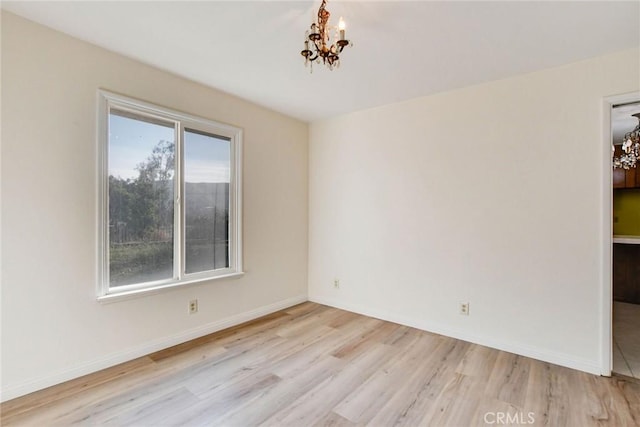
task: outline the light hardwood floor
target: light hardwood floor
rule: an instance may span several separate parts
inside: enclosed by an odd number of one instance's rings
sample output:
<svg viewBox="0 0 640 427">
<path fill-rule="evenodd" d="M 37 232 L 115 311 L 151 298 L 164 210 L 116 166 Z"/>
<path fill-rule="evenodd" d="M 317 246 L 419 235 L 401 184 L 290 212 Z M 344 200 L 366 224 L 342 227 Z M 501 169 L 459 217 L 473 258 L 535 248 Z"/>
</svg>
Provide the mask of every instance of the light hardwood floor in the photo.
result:
<svg viewBox="0 0 640 427">
<path fill-rule="evenodd" d="M 640 426 L 640 381 L 620 377 L 604 378 L 450 338 L 312 303 L 305 303 L 245 324 L 223 331 L 63 384 L 2 404 L 1 425 L 58 425 L 239 425 L 308 426 L 312 425 L 433 426 L 522 425 L 577 426 Z"/>
</svg>

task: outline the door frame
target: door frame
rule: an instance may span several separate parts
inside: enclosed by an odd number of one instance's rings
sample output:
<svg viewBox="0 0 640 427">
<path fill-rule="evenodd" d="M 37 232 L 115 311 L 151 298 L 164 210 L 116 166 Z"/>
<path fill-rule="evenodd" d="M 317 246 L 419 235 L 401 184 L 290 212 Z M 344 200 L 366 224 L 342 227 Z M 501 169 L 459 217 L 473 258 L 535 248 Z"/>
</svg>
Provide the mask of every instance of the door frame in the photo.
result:
<svg viewBox="0 0 640 427">
<path fill-rule="evenodd" d="M 633 102 L 640 102 L 640 91 L 627 93 L 603 98 L 602 109 L 603 124 L 602 129 L 602 179 L 602 187 L 601 192 L 602 202 L 601 247 L 602 273 L 601 284 L 601 307 L 600 311 L 601 319 L 600 341 L 601 355 L 601 376 L 611 376 L 613 365 L 613 285 L 612 277 L 613 255 L 613 208 L 612 151 L 612 132 L 611 113 L 613 106 Z"/>
</svg>

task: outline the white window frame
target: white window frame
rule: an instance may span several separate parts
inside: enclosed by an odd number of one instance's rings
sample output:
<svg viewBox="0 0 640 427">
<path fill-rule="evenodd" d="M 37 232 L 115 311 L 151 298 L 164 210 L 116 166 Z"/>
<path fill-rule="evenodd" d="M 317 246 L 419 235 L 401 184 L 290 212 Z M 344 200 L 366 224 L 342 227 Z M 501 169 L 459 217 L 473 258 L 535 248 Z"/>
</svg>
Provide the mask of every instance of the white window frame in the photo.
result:
<svg viewBox="0 0 640 427">
<path fill-rule="evenodd" d="M 232 126 L 181 112 L 103 90 L 98 90 L 97 150 L 98 192 L 98 238 L 98 263 L 97 294 L 99 300 L 107 300 L 167 289 L 210 280 L 234 277 L 243 275 L 242 266 L 242 134 L 242 129 Z M 168 279 L 129 285 L 110 287 L 109 270 L 109 195 L 108 191 L 109 155 L 109 115 L 111 108 L 128 111 L 140 115 L 175 123 L 175 155 L 176 159 L 174 197 L 174 276 Z M 184 190 L 183 153 L 185 128 L 193 129 L 230 139 L 230 145 L 229 226 L 229 268 L 185 274 L 185 237 L 184 207 L 182 196 Z"/>
</svg>

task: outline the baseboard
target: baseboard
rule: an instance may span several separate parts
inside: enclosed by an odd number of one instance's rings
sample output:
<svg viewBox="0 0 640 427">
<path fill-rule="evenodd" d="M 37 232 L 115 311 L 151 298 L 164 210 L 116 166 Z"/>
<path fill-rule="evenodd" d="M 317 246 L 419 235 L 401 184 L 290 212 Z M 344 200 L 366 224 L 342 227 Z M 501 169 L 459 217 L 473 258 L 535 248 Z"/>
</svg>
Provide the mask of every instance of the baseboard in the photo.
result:
<svg viewBox="0 0 640 427">
<path fill-rule="evenodd" d="M 300 295 L 238 314 L 204 325 L 166 337 L 161 338 L 130 348 L 95 359 L 69 369 L 62 370 L 48 375 L 8 387 L 0 391 L 0 401 L 6 401 L 58 384 L 122 363 L 135 359 L 166 348 L 252 320 L 292 306 L 308 300 L 307 295 Z"/>
<path fill-rule="evenodd" d="M 309 295 L 309 301 L 318 303 L 380 319 L 427 331 L 496 349 L 524 356 L 601 376 L 601 368 L 597 361 L 579 358 L 567 354 L 539 348 L 522 343 L 501 340 L 486 336 L 475 335 L 433 322 L 411 318 L 398 313 L 347 303 L 330 298 L 319 296 Z"/>
</svg>

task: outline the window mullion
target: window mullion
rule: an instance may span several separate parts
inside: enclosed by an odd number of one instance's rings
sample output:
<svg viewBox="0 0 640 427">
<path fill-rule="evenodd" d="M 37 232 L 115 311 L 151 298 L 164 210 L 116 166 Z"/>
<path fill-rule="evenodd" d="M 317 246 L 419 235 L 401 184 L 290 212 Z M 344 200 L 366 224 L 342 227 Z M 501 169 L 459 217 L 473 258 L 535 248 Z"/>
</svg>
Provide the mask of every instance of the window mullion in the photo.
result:
<svg viewBox="0 0 640 427">
<path fill-rule="evenodd" d="M 176 122 L 175 131 L 175 139 L 176 143 L 175 148 L 174 165 L 175 169 L 174 190 L 174 207 L 174 272 L 175 276 L 180 282 L 184 277 L 184 225 L 183 174 L 183 126 L 180 122 Z"/>
</svg>

